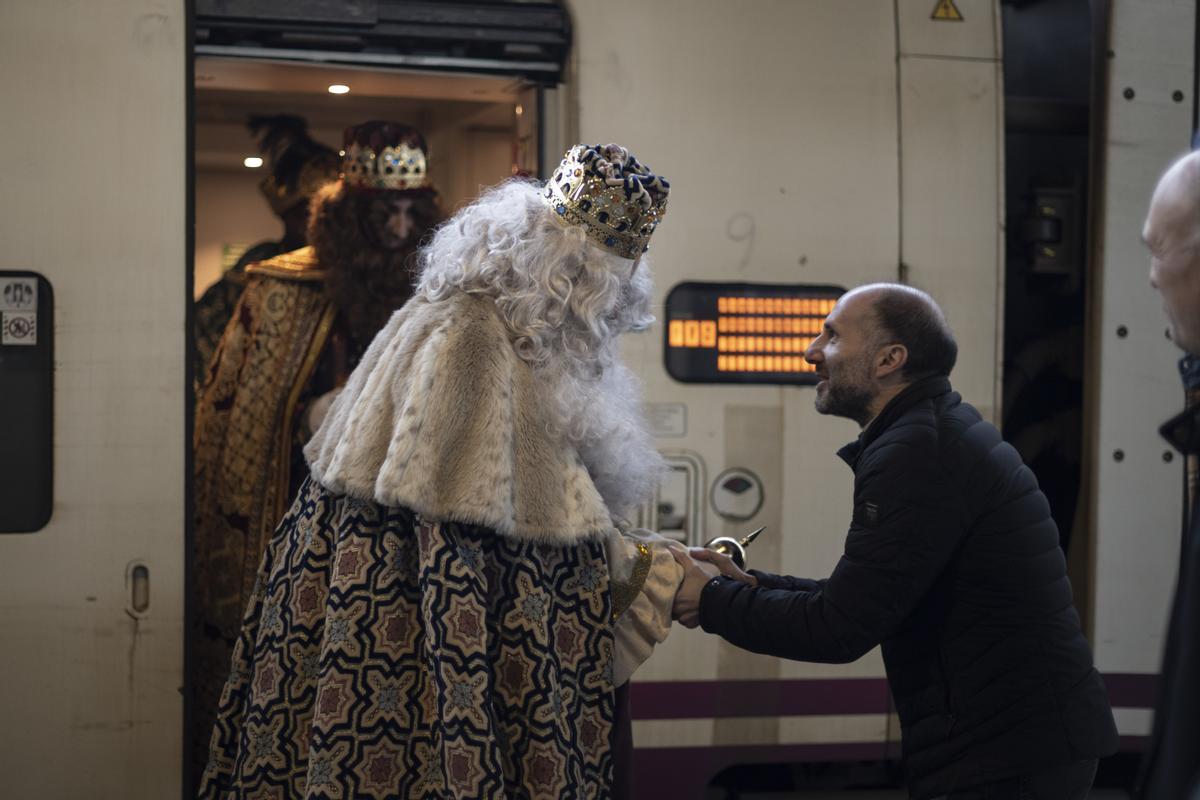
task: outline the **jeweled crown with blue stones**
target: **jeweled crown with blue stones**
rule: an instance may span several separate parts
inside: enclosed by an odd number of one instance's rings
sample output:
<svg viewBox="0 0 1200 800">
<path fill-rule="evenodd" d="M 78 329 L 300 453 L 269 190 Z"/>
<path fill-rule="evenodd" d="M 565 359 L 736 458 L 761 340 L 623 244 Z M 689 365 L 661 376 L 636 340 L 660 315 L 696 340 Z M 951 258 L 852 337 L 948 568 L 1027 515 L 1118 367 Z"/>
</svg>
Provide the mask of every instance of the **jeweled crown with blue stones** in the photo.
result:
<svg viewBox="0 0 1200 800">
<path fill-rule="evenodd" d="M 389 190 L 411 190 L 429 187 L 425 152 L 403 143 L 396 147 L 384 147 L 380 152 L 374 152 L 370 148 L 355 144 L 342 151 L 342 178 L 345 183 L 369 188 Z"/>
<path fill-rule="evenodd" d="M 431 189 L 427 172 L 428 148 L 424 138 L 417 129 L 399 122 L 373 120 L 344 129 L 343 139 L 341 179 L 347 185 L 373 189 L 402 191 Z"/>
<path fill-rule="evenodd" d="M 664 215 L 670 184 L 660 176 L 654 174 L 623 147 L 614 144 L 602 145 L 577 145 L 569 150 L 553 175 L 547 182 L 542 197 L 558 217 L 569 223 L 583 226 L 593 241 L 625 258 L 634 259 L 647 250 L 650 237 Z"/>
</svg>

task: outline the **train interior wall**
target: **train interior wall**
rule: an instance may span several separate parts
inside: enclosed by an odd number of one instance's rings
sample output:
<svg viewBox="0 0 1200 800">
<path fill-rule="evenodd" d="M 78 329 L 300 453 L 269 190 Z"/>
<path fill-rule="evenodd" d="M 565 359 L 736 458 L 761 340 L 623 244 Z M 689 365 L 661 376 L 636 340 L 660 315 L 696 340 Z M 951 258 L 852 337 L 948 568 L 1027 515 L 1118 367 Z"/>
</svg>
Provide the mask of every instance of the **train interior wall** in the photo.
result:
<svg viewBox="0 0 1200 800">
<path fill-rule="evenodd" d="M 446 214 L 475 198 L 481 190 L 530 167 L 532 148 L 519 148 L 520 135 L 537 127 L 520 117 L 537 114 L 536 102 L 526 111 L 523 102 L 526 87 L 518 78 L 493 76 L 396 73 L 346 66 L 327 66 L 201 57 L 196 62 L 195 158 L 196 234 L 194 292 L 197 297 L 222 274 L 248 244 L 282 237 L 282 224 L 272 213 L 257 189 L 267 167 L 245 168 L 244 158 L 260 154 L 244 122 L 253 114 L 289 113 L 306 118 L 312 138 L 336 150 L 341 149 L 343 128 L 375 118 L 412 124 L 422 132 L 430 146 L 429 173 Z M 350 87 L 348 95 L 332 95 L 326 87 L 337 84 Z"/>
</svg>

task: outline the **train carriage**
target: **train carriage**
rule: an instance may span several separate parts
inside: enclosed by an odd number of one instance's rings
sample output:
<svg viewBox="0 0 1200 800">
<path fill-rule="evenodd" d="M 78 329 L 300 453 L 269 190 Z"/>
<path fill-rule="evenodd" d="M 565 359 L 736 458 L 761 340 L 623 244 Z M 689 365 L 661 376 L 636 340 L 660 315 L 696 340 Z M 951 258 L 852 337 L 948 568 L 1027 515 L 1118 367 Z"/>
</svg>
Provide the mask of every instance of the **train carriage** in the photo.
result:
<svg viewBox="0 0 1200 800">
<path fill-rule="evenodd" d="M 545 176 L 572 141 L 625 142 L 673 182 L 670 211 L 650 251 L 656 283 L 656 327 L 625 342 L 624 354 L 643 382 L 657 443 L 673 468 L 638 521 L 693 545 L 767 526 L 749 552 L 753 567 L 822 578 L 839 558 L 851 502 L 851 477 L 832 454 L 858 433 L 852 422 L 817 417 L 802 347 L 842 288 L 894 279 L 928 290 L 944 307 L 960 341 L 954 387 L 1017 442 L 1053 498 L 1078 600 L 1130 759 L 1145 745 L 1178 554 L 1182 472 L 1155 430 L 1181 403 L 1158 301 L 1147 282 L 1139 229 L 1152 186 L 1167 162 L 1187 149 L 1195 123 L 1195 7 L 1165 0 L 1078 3 L 977 0 L 756 0 L 735 4 L 707 0 L 285 3 L 279 0 L 109 0 L 102 10 L 80 0 L 10 0 L 0 7 L 0 149 L 6 189 L 0 202 L 0 285 L 42 286 L 32 310 L 0 307 L 15 322 L 0 347 L 0 756 L 6 795 L 164 798 L 186 786 L 184 681 L 192 385 L 191 302 L 251 235 L 272 233 L 270 216 L 257 206 L 240 121 L 248 110 L 301 110 L 321 138 L 368 116 L 403 117 L 429 131 L 434 177 L 450 209 L 512 173 Z M 751 655 L 700 632 L 677 629 L 633 679 L 635 766 L 642 796 L 696 796 L 724 770 L 753 765 L 821 765 L 830 780 L 886 775 L 899 754 L 899 734 L 878 649 L 850 665 L 805 664 Z M 1034 31 L 1068 32 L 1055 53 Z M 348 98 L 328 94 L 333 83 L 349 85 Z M 789 767 L 793 783 L 816 772 Z"/>
</svg>

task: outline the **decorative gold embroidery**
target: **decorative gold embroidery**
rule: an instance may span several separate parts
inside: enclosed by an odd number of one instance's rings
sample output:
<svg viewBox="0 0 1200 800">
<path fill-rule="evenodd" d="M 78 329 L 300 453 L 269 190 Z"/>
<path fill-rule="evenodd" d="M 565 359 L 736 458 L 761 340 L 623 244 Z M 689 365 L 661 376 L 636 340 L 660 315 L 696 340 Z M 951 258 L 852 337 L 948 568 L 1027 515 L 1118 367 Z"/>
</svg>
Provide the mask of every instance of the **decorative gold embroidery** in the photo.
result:
<svg viewBox="0 0 1200 800">
<path fill-rule="evenodd" d="M 639 552 L 629 582 L 610 581 L 610 589 L 612 597 L 612 620 L 616 620 L 631 606 L 637 596 L 641 592 L 651 568 L 653 556 L 651 548 L 643 542 L 636 542 L 635 546 Z"/>
<path fill-rule="evenodd" d="M 337 311 L 333 305 L 329 304 L 322 313 L 311 343 L 287 399 L 282 419 L 283 428 L 278 439 L 277 463 L 281 465 L 277 475 L 274 489 L 275 497 L 275 518 L 281 520 L 291 499 L 288 495 L 291 478 L 290 470 L 292 439 L 292 424 L 299 398 L 311 377 L 331 332 Z M 267 541 L 263 540 L 260 547 L 265 548 Z"/>
<path fill-rule="evenodd" d="M 259 270 L 247 270 L 252 277 L 217 348 L 212 371 L 197 403 L 195 418 L 194 481 L 195 516 L 192 565 L 194 585 L 193 633 L 196 758 L 202 757 L 243 613 L 253 595 L 254 583 L 265 545 L 281 518 L 281 503 L 286 503 L 291 460 L 290 425 L 297 401 L 297 388 L 306 384 L 322 342 L 326 341 L 332 307 L 318 282 L 276 279 Z"/>
<path fill-rule="evenodd" d="M 265 275 L 286 280 L 301 281 L 323 281 L 327 274 L 325 270 L 321 269 L 316 259 L 315 252 L 311 245 L 260 262 L 256 262 L 247 266 L 246 275 Z"/>
</svg>

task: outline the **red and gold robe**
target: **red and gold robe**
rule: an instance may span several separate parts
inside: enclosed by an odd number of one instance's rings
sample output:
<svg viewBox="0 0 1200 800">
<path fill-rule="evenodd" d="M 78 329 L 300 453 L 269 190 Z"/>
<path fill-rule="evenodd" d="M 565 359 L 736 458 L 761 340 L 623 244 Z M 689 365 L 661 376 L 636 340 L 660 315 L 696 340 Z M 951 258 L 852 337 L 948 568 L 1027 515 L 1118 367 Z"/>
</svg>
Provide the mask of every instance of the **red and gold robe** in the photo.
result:
<svg viewBox="0 0 1200 800">
<path fill-rule="evenodd" d="M 294 465 L 301 462 L 298 426 L 305 402 L 313 392 L 310 382 L 331 337 L 336 311 L 323 290 L 324 275 L 309 246 L 247 267 L 247 286 L 219 343 L 197 403 L 194 426 L 194 546 L 192 556 L 193 611 L 189 628 L 193 654 L 194 764 L 203 768 L 220 693 L 228 673 L 231 656 L 265 547 L 291 500 L 289 489 L 303 478 L 294 474 Z"/>
</svg>

